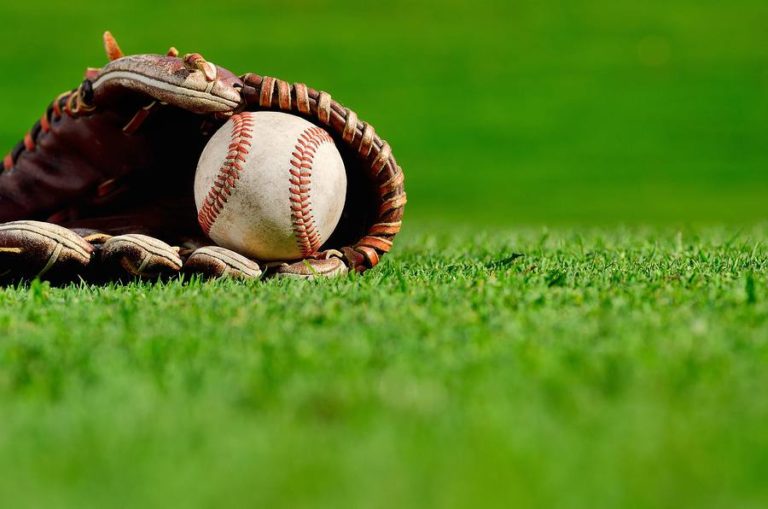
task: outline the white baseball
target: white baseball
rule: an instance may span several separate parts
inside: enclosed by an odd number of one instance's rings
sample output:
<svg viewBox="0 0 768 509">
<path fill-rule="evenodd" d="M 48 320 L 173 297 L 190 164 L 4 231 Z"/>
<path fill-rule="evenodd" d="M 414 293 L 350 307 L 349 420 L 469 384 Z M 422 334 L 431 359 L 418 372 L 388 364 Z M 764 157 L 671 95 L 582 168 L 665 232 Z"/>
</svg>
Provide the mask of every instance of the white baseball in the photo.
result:
<svg viewBox="0 0 768 509">
<path fill-rule="evenodd" d="M 211 138 L 202 153 L 196 170 L 194 190 L 199 222 L 206 234 L 219 245 L 259 260 L 291 260 L 306 257 L 316 252 L 336 228 L 344 207 L 347 181 L 343 161 L 330 135 L 323 129 L 299 117 L 279 112 L 243 112 L 233 116 Z"/>
</svg>

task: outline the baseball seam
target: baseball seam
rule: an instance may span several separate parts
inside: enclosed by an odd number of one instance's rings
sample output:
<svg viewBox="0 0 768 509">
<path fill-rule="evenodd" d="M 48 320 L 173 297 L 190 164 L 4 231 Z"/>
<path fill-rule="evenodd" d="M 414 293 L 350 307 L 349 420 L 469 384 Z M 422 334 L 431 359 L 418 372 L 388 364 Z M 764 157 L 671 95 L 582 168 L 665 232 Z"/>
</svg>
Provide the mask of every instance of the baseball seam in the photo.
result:
<svg viewBox="0 0 768 509">
<path fill-rule="evenodd" d="M 313 213 L 310 193 L 313 164 L 316 151 L 324 142 L 333 144 L 333 140 L 324 129 L 317 127 L 309 127 L 300 134 L 292 154 L 290 173 L 290 183 L 291 217 L 298 248 L 304 258 L 313 254 L 319 249 L 321 242 L 320 235 L 317 229 Z"/>
<path fill-rule="evenodd" d="M 236 186 L 251 146 L 253 122 L 251 112 L 244 112 L 232 116 L 233 127 L 227 155 L 221 165 L 212 186 L 201 207 L 198 216 L 198 221 L 204 232 L 209 235 L 210 230 L 220 214 Z"/>
</svg>

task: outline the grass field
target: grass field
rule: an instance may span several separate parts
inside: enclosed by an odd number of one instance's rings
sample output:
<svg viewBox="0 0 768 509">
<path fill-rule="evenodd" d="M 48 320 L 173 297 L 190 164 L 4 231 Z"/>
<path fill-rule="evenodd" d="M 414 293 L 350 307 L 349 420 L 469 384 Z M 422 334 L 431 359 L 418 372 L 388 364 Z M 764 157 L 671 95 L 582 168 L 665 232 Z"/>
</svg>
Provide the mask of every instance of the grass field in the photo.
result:
<svg viewBox="0 0 768 509">
<path fill-rule="evenodd" d="M 534 1 L 524 0 L 330 2 L 326 0 L 211 2 L 91 2 L 43 0 L 0 4 L 0 66 L 7 71 L 0 96 L 0 144 L 10 149 L 56 94 L 79 84 L 85 67 L 104 65 L 100 34 L 110 28 L 128 53 L 163 52 L 171 44 L 239 72 L 252 71 L 326 89 L 369 121 L 388 140 L 405 171 L 409 197 L 404 232 L 380 268 L 363 276 L 324 282 L 203 283 L 53 288 L 41 283 L 0 290 L 0 507 L 351 507 L 762 508 L 768 506 L 768 170 L 768 4 L 763 0 Z"/>
<path fill-rule="evenodd" d="M 367 277 L 317 283 L 187 284 L 53 289 L 41 284 L 0 292 L 0 473 L 0 493 L 16 507 L 190 506 L 325 507 L 510 507 L 514 502 L 533 507 L 764 507 L 768 499 L 767 369 L 768 355 L 768 257 L 764 228 L 734 234 L 726 230 L 548 232 L 544 230 L 407 235 L 398 254 Z"/>
</svg>

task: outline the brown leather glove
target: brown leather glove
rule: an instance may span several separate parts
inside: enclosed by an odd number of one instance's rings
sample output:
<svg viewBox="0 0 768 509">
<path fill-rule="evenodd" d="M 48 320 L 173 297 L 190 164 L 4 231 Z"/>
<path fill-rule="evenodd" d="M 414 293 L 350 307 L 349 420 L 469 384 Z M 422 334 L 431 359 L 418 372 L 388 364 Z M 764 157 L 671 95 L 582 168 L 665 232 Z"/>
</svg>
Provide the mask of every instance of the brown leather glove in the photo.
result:
<svg viewBox="0 0 768 509">
<path fill-rule="evenodd" d="M 403 188 L 403 173 L 393 157 L 389 145 L 376 135 L 372 126 L 358 120 L 355 113 L 331 99 L 329 93 L 255 74 L 237 76 L 193 53 L 180 58 L 174 47 L 165 55 L 124 55 L 108 31 L 103 37 L 110 62 L 102 69 L 88 69 L 84 80 L 76 89 L 58 96 L 22 140 L 4 160 L 0 181 L 0 223 L 25 220 L 0 227 L 0 278 L 13 279 L 56 274 L 55 280 L 81 274 L 101 277 L 113 271 L 149 277 L 178 272 L 186 262 L 188 272 L 249 277 L 262 272 L 257 264 L 220 247 L 195 253 L 196 248 L 211 244 L 198 225 L 193 193 L 193 181 L 197 160 L 208 139 L 230 116 L 240 111 L 277 110 L 301 116 L 324 128 L 332 135 L 344 159 L 348 175 L 347 202 L 338 226 L 319 254 L 308 261 L 271 266 L 273 272 L 301 277 L 338 274 L 350 269 L 361 272 L 376 265 L 391 247 L 393 238 L 399 231 L 406 197 Z M 85 243 L 77 242 L 66 229 L 76 232 Z"/>
</svg>

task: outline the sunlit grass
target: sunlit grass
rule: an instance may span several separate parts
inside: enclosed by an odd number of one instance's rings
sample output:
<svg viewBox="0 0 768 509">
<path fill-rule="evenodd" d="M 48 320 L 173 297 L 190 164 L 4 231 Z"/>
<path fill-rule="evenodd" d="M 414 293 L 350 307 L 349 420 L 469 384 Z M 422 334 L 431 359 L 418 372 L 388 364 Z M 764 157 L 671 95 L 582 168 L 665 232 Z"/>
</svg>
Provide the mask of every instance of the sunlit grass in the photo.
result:
<svg viewBox="0 0 768 509">
<path fill-rule="evenodd" d="M 265 506 L 419 507 L 436 504 L 458 507 L 505 506 L 511 501 L 539 506 L 635 506 L 758 507 L 766 502 L 768 400 L 760 395 L 768 382 L 768 263 L 763 228 L 739 233 L 707 229 L 695 231 L 502 231 L 492 235 L 409 233 L 380 269 L 361 277 L 322 282 L 200 283 L 52 288 L 44 284 L 0 291 L 0 490 L 15 506 L 216 505 L 226 502 Z"/>
</svg>

